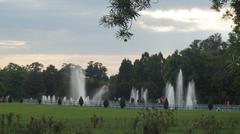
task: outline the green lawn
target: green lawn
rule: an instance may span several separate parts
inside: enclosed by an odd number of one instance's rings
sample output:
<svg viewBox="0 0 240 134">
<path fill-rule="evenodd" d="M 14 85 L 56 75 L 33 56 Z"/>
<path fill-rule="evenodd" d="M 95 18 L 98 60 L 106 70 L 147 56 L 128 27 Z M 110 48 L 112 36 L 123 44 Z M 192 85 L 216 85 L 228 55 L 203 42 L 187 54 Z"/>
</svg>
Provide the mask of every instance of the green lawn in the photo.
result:
<svg viewBox="0 0 240 134">
<path fill-rule="evenodd" d="M 15 114 L 19 114 L 23 123 L 29 121 L 30 117 L 52 116 L 56 120 L 71 124 L 76 126 L 82 123 L 86 123 L 90 121 L 90 118 L 94 115 L 96 115 L 103 118 L 106 124 L 107 128 L 119 128 L 119 130 L 115 129 L 113 130 L 122 134 L 122 128 L 129 126 L 128 124 L 139 114 L 137 113 L 145 110 L 127 109 L 101 108 L 86 107 L 74 106 L 66 106 L 48 105 L 18 104 L 14 103 L 12 104 L 4 103 L 0 103 L 0 114 L 6 114 L 11 112 Z M 169 133 L 184 133 L 180 131 L 182 131 L 186 128 L 188 123 L 194 120 L 198 119 L 203 115 L 210 116 L 214 116 L 218 119 L 224 122 L 230 119 L 234 119 L 234 120 L 238 121 L 236 133 L 240 132 L 240 113 L 234 112 L 225 112 L 203 111 L 174 111 L 174 116 L 176 120 L 176 125 L 172 127 Z"/>
</svg>

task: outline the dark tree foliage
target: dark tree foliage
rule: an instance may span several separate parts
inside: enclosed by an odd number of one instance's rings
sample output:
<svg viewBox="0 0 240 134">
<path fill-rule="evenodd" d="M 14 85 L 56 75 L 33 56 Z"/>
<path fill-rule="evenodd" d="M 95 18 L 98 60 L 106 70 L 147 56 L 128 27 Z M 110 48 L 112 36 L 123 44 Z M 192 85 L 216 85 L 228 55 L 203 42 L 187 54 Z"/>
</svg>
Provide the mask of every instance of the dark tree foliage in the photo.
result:
<svg viewBox="0 0 240 134">
<path fill-rule="evenodd" d="M 130 60 L 126 59 L 124 59 L 121 64 L 119 70 L 119 72 L 117 76 L 116 83 L 116 87 L 113 92 L 115 92 L 114 96 L 118 98 L 121 97 L 129 98 L 130 96 L 130 94 L 129 94 L 133 85 L 132 86 L 132 82 L 131 79 L 132 81 L 133 70 L 133 66 Z"/>
<path fill-rule="evenodd" d="M 213 108 L 213 102 L 211 98 L 208 103 L 208 109 L 211 111 Z"/>
<path fill-rule="evenodd" d="M 69 92 L 68 92 L 70 89 L 70 77 L 71 73 L 70 75 L 71 66 L 74 64 L 63 64 L 61 69 L 58 71 L 57 78 L 57 84 L 58 88 L 57 88 L 58 90 L 56 91 L 56 95 L 60 97 L 64 97 L 69 95 Z"/>
<path fill-rule="evenodd" d="M 110 6 L 107 8 L 110 8 L 109 13 L 101 18 L 100 20 L 100 24 L 108 28 L 118 27 L 119 29 L 116 34 L 116 37 L 125 40 L 123 41 L 127 41 L 127 39 L 130 39 L 133 35 L 130 31 L 132 25 L 132 21 L 136 20 L 140 15 L 138 12 L 151 7 L 151 5 L 150 0 L 109 0 L 109 2 Z"/>
<path fill-rule="evenodd" d="M 32 97 L 37 98 L 44 94 L 45 92 L 44 90 L 45 88 L 43 76 L 42 69 L 43 71 L 43 64 L 41 64 L 37 62 L 36 62 L 34 63 L 33 63 L 29 65 L 27 65 L 27 68 L 28 72 L 24 87 L 28 96 L 26 97 Z"/>
<path fill-rule="evenodd" d="M 46 90 L 46 95 L 55 95 L 58 87 L 57 86 L 58 83 L 57 82 L 58 78 L 57 80 L 58 76 L 57 78 L 58 70 L 54 67 L 56 66 L 50 65 L 46 68 L 47 69 L 43 71 L 44 83 Z"/>
<path fill-rule="evenodd" d="M 95 91 L 104 85 L 105 85 L 109 84 L 106 82 L 108 82 L 107 69 L 102 63 L 90 61 L 88 64 L 88 65 L 85 71 L 86 73 L 86 82 L 87 94 L 91 95 L 90 96 L 90 97 L 96 92 L 98 91 Z"/>
</svg>

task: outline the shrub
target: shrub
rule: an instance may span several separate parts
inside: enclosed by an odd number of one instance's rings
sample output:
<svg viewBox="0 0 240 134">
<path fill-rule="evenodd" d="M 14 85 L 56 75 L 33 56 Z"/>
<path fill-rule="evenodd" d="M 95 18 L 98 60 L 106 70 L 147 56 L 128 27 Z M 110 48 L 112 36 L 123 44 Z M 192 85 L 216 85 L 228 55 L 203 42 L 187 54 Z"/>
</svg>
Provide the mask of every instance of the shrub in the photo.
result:
<svg viewBox="0 0 240 134">
<path fill-rule="evenodd" d="M 83 106 L 84 102 L 82 97 L 80 97 L 79 101 L 79 105 L 82 106 Z"/>
<path fill-rule="evenodd" d="M 18 102 L 23 103 L 23 99 L 19 99 L 21 100 Z"/>
<path fill-rule="evenodd" d="M 123 109 L 126 105 L 125 99 L 123 98 L 121 98 L 120 103 L 120 107 Z"/>
<path fill-rule="evenodd" d="M 106 109 L 109 105 L 109 102 L 106 98 L 106 100 L 104 100 L 103 104 Z"/>
<path fill-rule="evenodd" d="M 8 97 L 8 102 L 11 103 L 12 103 L 13 100 L 11 96 Z"/>
<path fill-rule="evenodd" d="M 209 100 L 208 105 L 208 109 L 211 110 L 213 109 L 213 101 L 211 100 Z"/>
<path fill-rule="evenodd" d="M 148 110 L 147 110 L 144 112 L 139 113 L 135 120 L 134 119 L 133 128 L 133 133 L 151 134 L 166 134 L 170 127 L 174 125 L 174 117 L 172 112 L 168 111 L 149 110 Z"/>
<path fill-rule="evenodd" d="M 167 97 L 164 102 L 164 109 L 169 109 L 169 103 Z"/>
<path fill-rule="evenodd" d="M 58 100 L 58 105 L 61 105 L 62 103 L 62 99 L 60 97 Z"/>
<path fill-rule="evenodd" d="M 214 116 L 206 116 L 202 115 L 202 117 L 193 124 L 194 127 L 198 129 L 202 129 L 203 130 L 205 134 L 218 134 L 221 128 L 222 129 L 224 128 L 223 124 L 224 126 L 224 122 L 221 121 L 216 119 Z"/>
<path fill-rule="evenodd" d="M 38 102 L 38 104 L 41 104 L 42 101 L 39 97 Z"/>
<path fill-rule="evenodd" d="M 103 123 L 103 118 L 102 117 L 98 117 L 95 115 L 93 115 L 90 119 L 91 123 L 93 128 L 97 128 L 98 126 L 98 128 L 102 127 Z"/>
</svg>

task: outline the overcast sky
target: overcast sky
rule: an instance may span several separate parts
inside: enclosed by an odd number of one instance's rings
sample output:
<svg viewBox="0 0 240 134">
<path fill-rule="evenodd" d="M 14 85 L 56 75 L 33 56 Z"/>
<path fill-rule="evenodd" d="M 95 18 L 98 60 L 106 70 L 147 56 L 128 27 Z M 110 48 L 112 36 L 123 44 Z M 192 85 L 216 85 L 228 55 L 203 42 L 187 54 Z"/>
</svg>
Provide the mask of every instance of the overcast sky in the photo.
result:
<svg viewBox="0 0 240 134">
<path fill-rule="evenodd" d="M 210 35 L 216 33 L 221 33 L 224 39 L 227 39 L 227 35 L 231 30 L 231 23 L 221 19 L 221 14 L 210 9 L 211 4 L 210 0 L 162 0 L 152 3 L 153 7 L 145 11 L 139 12 L 142 16 L 134 23 L 133 27 L 134 38 L 126 43 L 115 38 L 115 29 L 105 29 L 99 25 L 99 18 L 107 13 L 108 0 L 0 0 L 0 68 L 12 62 L 22 65 L 30 64 L 35 61 L 39 61 L 46 66 L 53 64 L 60 68 L 62 63 L 74 63 L 85 67 L 90 60 L 101 62 L 108 68 L 108 75 L 117 73 L 122 59 L 127 58 L 133 60 L 140 57 L 143 52 L 147 51 L 151 54 L 162 52 L 165 57 L 174 52 L 176 49 L 181 50 L 187 47 L 195 39 L 205 39 Z"/>
</svg>

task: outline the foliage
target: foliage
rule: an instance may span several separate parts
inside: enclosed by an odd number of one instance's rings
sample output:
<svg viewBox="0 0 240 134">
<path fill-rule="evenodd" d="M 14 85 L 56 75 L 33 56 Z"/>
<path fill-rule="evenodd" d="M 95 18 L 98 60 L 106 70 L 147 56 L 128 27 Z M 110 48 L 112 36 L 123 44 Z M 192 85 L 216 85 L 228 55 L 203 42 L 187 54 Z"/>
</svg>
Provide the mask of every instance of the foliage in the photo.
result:
<svg viewBox="0 0 240 134">
<path fill-rule="evenodd" d="M 125 99 L 123 98 L 121 98 L 120 101 L 120 107 L 123 109 L 126 105 Z"/>
<path fill-rule="evenodd" d="M 218 134 L 221 128 L 222 130 L 223 126 L 223 122 L 219 120 L 218 120 L 213 116 L 206 116 L 202 115 L 202 117 L 193 124 L 195 128 L 200 128 L 206 132 L 203 133 L 208 134 Z"/>
<path fill-rule="evenodd" d="M 90 61 L 88 64 L 88 65 L 85 71 L 86 75 L 86 88 L 88 89 L 87 92 L 88 95 L 91 96 L 96 92 L 98 91 L 95 91 L 104 85 L 107 85 L 108 79 L 107 72 L 106 74 L 107 70 L 107 69 L 102 63 Z"/>
<path fill-rule="evenodd" d="M 210 99 L 208 103 L 208 109 L 211 110 L 213 109 L 213 101 Z"/>
<path fill-rule="evenodd" d="M 91 123 L 93 128 L 102 127 L 103 123 L 103 118 L 102 117 L 98 117 L 95 115 L 93 115 L 90 119 Z"/>
<path fill-rule="evenodd" d="M 144 134 L 163 134 L 167 133 L 170 127 L 173 126 L 174 122 L 174 117 L 172 112 L 168 111 L 149 110 L 148 110 L 144 111 L 146 112 L 140 112 L 138 116 L 137 115 L 135 122 L 136 120 L 136 126 L 134 131 L 136 134 L 136 132 Z"/>
<path fill-rule="evenodd" d="M 143 109 L 120 109 L 112 108 L 88 107 L 82 107 L 78 108 L 75 106 L 39 105 L 19 104 L 15 103 L 11 104 L 5 103 L 0 103 L 1 110 L 0 111 L 0 119 L 2 114 L 6 115 L 6 113 L 12 112 L 15 114 L 19 114 L 20 116 L 19 120 L 21 125 L 25 126 L 30 123 L 31 116 L 41 121 L 42 115 L 46 115 L 46 121 L 51 117 L 53 122 L 61 122 L 63 125 L 61 134 L 71 133 L 76 134 L 78 133 L 83 134 L 87 133 L 89 134 L 96 133 L 117 134 L 121 133 L 135 134 L 139 134 L 143 133 L 143 122 L 147 123 L 148 120 L 144 120 L 140 114 L 145 113 L 150 122 L 150 124 L 154 124 L 156 118 L 148 117 L 147 111 Z M 200 111 L 175 111 L 173 112 L 165 110 L 149 110 L 153 113 L 158 112 L 171 112 L 173 115 L 173 119 L 174 121 L 167 130 L 167 133 L 185 134 L 189 134 L 191 133 L 186 133 L 185 128 L 189 127 L 193 134 L 197 133 L 201 133 L 206 134 L 208 128 L 212 128 L 213 125 L 203 127 L 196 125 L 201 119 L 203 113 L 204 115 L 204 121 L 211 122 L 206 120 L 213 120 L 210 118 L 214 116 L 216 122 L 221 122 L 221 128 L 218 132 L 222 134 L 240 134 L 240 126 L 239 122 L 240 118 L 240 112 L 230 112 Z M 95 118 L 94 116 L 95 114 L 98 121 L 94 122 L 96 123 L 91 122 L 91 118 Z M 160 124 L 156 126 L 163 129 L 165 125 Z M 166 115 L 160 117 L 164 118 L 170 118 Z M 23 134 L 19 133 L 12 132 L 9 134 Z M 5 115 L 5 124 L 7 124 L 7 118 Z M 16 118 L 13 118 L 13 124 L 15 124 Z M 11 131 L 15 130 L 16 126 L 11 125 L 14 127 Z M 97 124 L 95 129 L 93 128 L 94 124 Z M 9 120 L 12 120 L 10 116 Z M 153 128 L 153 125 L 149 128 Z M 49 134 L 51 133 L 43 133 L 45 134 Z M 52 131 L 51 134 L 54 134 Z M 165 123 L 168 121 L 164 121 Z"/>
<path fill-rule="evenodd" d="M 137 19 L 140 15 L 138 12 L 143 10 L 147 8 L 150 8 L 151 4 L 150 5 L 150 0 L 109 0 L 110 6 L 109 5 L 110 10 L 108 15 L 103 16 L 100 20 L 100 24 L 108 28 L 118 27 L 119 29 L 117 33 L 116 32 L 116 37 L 125 40 L 123 41 L 127 41 L 127 39 L 129 39 L 134 35 L 128 30 L 130 30 L 132 25 L 132 21 Z"/>
<path fill-rule="evenodd" d="M 20 121 L 20 117 L 19 115 L 15 115 L 12 113 L 8 113 L 10 114 L 2 114 L 0 117 L 0 133 L 3 134 L 61 134 L 67 132 L 64 130 L 64 126 L 63 123 L 55 121 L 54 121 L 52 117 L 47 117 L 49 118 L 44 117 L 44 116 L 39 119 L 31 117 L 30 121 L 26 124 L 22 124 Z"/>
</svg>

